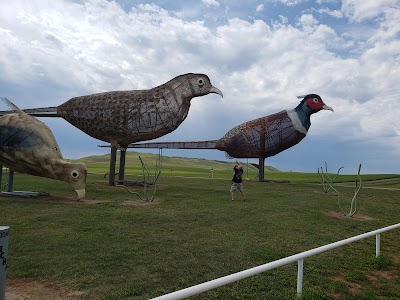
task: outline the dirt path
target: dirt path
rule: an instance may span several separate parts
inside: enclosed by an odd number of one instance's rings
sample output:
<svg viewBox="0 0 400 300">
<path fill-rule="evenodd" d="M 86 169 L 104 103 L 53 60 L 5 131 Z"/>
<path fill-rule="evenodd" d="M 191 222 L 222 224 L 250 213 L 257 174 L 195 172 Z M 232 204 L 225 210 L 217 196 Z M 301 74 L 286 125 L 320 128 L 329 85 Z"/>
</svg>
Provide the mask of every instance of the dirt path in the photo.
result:
<svg viewBox="0 0 400 300">
<path fill-rule="evenodd" d="M 37 281 L 30 279 L 7 279 L 6 284 L 6 290 L 5 299 L 8 300 L 76 300 L 81 299 L 82 296 L 86 294 L 86 292 L 74 291 L 67 290 L 53 284 L 49 283 L 41 283 Z"/>
</svg>

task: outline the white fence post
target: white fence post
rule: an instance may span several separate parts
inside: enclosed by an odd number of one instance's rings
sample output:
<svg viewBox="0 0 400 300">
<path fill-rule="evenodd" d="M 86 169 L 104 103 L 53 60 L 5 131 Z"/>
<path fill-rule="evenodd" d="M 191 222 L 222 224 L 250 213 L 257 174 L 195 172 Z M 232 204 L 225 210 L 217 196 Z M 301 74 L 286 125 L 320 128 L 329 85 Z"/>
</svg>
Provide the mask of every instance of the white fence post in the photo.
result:
<svg viewBox="0 0 400 300">
<path fill-rule="evenodd" d="M 7 260 L 8 248 L 8 235 L 9 227 L 7 226 L 0 226 L 0 300 L 4 300 L 5 298 L 6 275 Z"/>
<path fill-rule="evenodd" d="M 380 233 L 376 234 L 376 257 L 379 257 L 380 253 Z"/>
<path fill-rule="evenodd" d="M 303 265 L 304 261 L 303 259 L 299 259 L 298 262 L 298 266 L 297 283 L 297 293 L 298 297 L 301 297 L 302 293 L 303 277 Z"/>
</svg>

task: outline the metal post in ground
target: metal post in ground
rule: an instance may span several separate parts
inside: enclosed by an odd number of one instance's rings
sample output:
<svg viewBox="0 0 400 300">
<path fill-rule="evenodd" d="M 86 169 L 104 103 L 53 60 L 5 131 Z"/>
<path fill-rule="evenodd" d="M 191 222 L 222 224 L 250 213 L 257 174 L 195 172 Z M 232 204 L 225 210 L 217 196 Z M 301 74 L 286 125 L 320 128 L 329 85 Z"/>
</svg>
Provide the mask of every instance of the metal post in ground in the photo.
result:
<svg viewBox="0 0 400 300">
<path fill-rule="evenodd" d="M 7 226 L 0 226 L 0 300 L 5 300 L 6 275 L 7 260 L 8 248 L 8 243 L 9 227 Z"/>
<path fill-rule="evenodd" d="M 265 167 L 264 166 L 265 162 L 265 158 L 261 157 L 259 159 L 259 182 L 263 182 L 265 180 L 264 175 L 264 171 Z"/>
<path fill-rule="evenodd" d="M 124 184 L 125 171 L 126 159 L 126 151 L 125 147 L 123 150 L 121 147 L 120 152 L 120 161 L 119 174 L 118 179 L 119 177 L 118 184 Z"/>
<path fill-rule="evenodd" d="M 111 146 L 110 164 L 109 180 L 109 184 L 110 186 L 114 186 L 115 184 L 115 175 L 116 163 L 117 149 L 115 146 Z"/>
<path fill-rule="evenodd" d="M 0 191 L 1 193 L 2 180 L 3 170 L 3 166 L 4 165 L 0 164 Z"/>
<path fill-rule="evenodd" d="M 14 175 L 14 171 L 10 169 L 9 170 L 9 175 L 8 182 L 7 191 L 9 192 L 13 192 L 13 185 Z"/>
<path fill-rule="evenodd" d="M 380 234 L 378 234 L 380 233 L 376 234 L 376 257 L 379 257 L 380 255 Z"/>
<path fill-rule="evenodd" d="M 298 262 L 298 267 L 297 284 L 297 296 L 300 297 L 302 296 L 303 277 L 303 263 L 304 263 L 303 259 L 299 259 Z"/>
</svg>

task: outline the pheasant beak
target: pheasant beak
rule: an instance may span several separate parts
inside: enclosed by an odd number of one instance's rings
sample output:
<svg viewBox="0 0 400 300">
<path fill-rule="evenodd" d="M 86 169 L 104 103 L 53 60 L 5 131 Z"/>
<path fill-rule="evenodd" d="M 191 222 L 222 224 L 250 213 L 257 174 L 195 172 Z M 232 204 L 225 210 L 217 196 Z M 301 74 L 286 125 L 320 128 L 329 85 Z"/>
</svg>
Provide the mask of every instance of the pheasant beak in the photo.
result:
<svg viewBox="0 0 400 300">
<path fill-rule="evenodd" d="M 217 88 L 213 86 L 212 86 L 209 92 L 210 93 L 214 93 L 218 94 L 222 97 L 223 97 L 223 93 Z"/>
<path fill-rule="evenodd" d="M 77 189 L 76 191 L 78 195 L 78 199 L 81 199 L 85 197 L 85 189 Z"/>
<path fill-rule="evenodd" d="M 329 110 L 333 112 L 334 112 L 333 108 L 329 107 L 331 106 L 323 105 L 323 109 L 325 110 Z"/>
</svg>

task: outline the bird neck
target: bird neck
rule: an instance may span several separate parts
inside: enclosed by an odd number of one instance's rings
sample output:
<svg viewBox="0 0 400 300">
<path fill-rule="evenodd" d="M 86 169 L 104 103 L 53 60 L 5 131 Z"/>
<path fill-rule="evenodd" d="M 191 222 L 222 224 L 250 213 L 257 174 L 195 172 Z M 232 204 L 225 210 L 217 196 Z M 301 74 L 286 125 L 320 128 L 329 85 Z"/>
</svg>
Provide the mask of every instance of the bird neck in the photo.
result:
<svg viewBox="0 0 400 300">
<path fill-rule="evenodd" d="M 313 112 L 311 110 L 305 103 L 300 103 L 295 109 L 296 112 L 302 124 L 307 130 L 310 128 L 311 124 L 310 117 Z"/>
</svg>

